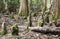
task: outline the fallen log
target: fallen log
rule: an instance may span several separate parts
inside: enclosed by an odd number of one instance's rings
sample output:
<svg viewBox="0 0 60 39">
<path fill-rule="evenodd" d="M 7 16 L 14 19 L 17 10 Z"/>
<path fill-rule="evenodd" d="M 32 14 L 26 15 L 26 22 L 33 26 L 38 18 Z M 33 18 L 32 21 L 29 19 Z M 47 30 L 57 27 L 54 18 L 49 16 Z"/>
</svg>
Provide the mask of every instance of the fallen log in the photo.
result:
<svg viewBox="0 0 60 39">
<path fill-rule="evenodd" d="M 54 35 L 59 34 L 60 34 L 60 27 L 34 27 L 36 28 L 30 27 L 31 31 L 42 33 L 47 34 L 56 34 Z"/>
<path fill-rule="evenodd" d="M 47 34 L 53 34 L 57 35 L 55 34 L 60 34 L 60 27 L 49 27 L 45 26 L 47 27 L 28 27 L 29 30 L 33 31 L 34 32 L 42 33 Z M 23 30 L 24 32 L 27 28 L 27 27 L 25 26 L 19 26 L 19 31 Z"/>
</svg>

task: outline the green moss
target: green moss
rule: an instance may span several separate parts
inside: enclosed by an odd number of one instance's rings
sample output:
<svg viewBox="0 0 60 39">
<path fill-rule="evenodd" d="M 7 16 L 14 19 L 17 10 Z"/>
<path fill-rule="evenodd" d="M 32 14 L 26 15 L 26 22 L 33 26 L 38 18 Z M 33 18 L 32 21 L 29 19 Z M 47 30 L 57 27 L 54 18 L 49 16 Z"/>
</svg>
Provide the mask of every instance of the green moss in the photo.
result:
<svg viewBox="0 0 60 39">
<path fill-rule="evenodd" d="M 34 13 L 33 15 L 34 17 L 39 15 L 37 14 L 39 13 Z"/>
<path fill-rule="evenodd" d="M 39 21 L 38 26 L 43 27 L 41 25 L 43 24 L 40 22 Z"/>
<path fill-rule="evenodd" d="M 26 33 L 29 32 L 29 26 L 27 26 L 26 31 Z"/>
<path fill-rule="evenodd" d="M 12 35 L 18 35 L 18 25 L 16 24 L 14 24 L 12 28 L 13 32 L 12 30 Z"/>
<path fill-rule="evenodd" d="M 31 16 L 28 16 L 28 26 L 30 26 L 31 28 L 32 24 Z"/>
<path fill-rule="evenodd" d="M 10 18 L 13 19 L 14 19 L 14 16 L 11 15 Z"/>
<path fill-rule="evenodd" d="M 34 39 L 37 39 L 37 37 L 34 37 Z"/>
<path fill-rule="evenodd" d="M 21 13 L 18 15 L 26 18 L 28 15 L 27 13 Z"/>
<path fill-rule="evenodd" d="M 58 14 L 58 15 L 53 17 L 53 21 L 54 20 L 60 19 L 60 14 Z"/>
</svg>

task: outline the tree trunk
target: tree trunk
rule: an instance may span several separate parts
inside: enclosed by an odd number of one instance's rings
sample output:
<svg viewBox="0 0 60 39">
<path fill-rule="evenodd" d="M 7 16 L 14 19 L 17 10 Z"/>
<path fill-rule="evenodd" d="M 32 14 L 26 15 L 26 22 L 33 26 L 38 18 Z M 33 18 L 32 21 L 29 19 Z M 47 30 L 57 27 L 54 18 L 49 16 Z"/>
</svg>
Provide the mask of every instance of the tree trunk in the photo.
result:
<svg viewBox="0 0 60 39">
<path fill-rule="evenodd" d="M 57 19 L 58 13 L 58 0 L 53 0 L 53 2 L 52 9 L 51 7 L 53 14 L 52 12 L 53 16 L 53 20 Z"/>
<path fill-rule="evenodd" d="M 60 0 L 58 0 L 58 17 L 60 20 Z"/>
<path fill-rule="evenodd" d="M 38 27 L 39 25 L 43 26 L 44 25 L 46 21 L 45 20 L 44 14 L 47 8 L 47 0 L 42 0 L 43 4 L 42 6 L 41 4 L 42 13 L 39 14 L 41 15 L 38 19 Z M 40 20 L 41 17 L 42 20 Z M 40 22 L 39 23 L 39 21 L 40 21 Z"/>
<path fill-rule="evenodd" d="M 3 2 L 5 5 L 5 9 L 7 9 L 7 2 L 4 0 L 3 1 Z"/>
<path fill-rule="evenodd" d="M 29 11 L 28 6 L 28 0 L 20 0 L 20 5 L 19 14 L 22 13 L 22 14 L 26 13 L 28 16 Z"/>
</svg>

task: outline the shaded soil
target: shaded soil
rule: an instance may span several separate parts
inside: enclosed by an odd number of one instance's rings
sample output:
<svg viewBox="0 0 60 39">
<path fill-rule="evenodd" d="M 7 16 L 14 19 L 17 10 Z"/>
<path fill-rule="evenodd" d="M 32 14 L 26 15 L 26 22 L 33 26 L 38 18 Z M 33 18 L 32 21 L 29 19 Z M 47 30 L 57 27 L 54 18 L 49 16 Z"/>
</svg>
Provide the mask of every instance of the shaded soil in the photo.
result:
<svg viewBox="0 0 60 39">
<path fill-rule="evenodd" d="M 16 23 L 20 26 L 27 26 L 28 22 L 28 20 L 23 18 L 24 17 L 19 17 L 16 15 L 14 15 L 14 18 L 10 18 L 10 15 L 0 15 L 0 31 L 1 29 L 2 25 L 1 27 L 3 21 L 4 22 L 5 20 L 6 24 L 6 25 L 8 32 L 6 35 L 2 36 L 0 36 L 0 39 L 60 39 L 60 36 L 58 35 L 53 35 L 48 33 L 48 34 L 39 33 L 35 32 L 29 30 L 29 31 L 24 30 L 24 27 L 20 32 L 19 30 L 19 35 L 17 36 L 12 36 L 11 33 L 11 29 L 9 29 L 13 26 L 12 25 Z M 32 22 L 33 20 L 32 24 L 33 22 L 33 26 L 37 26 L 37 18 L 35 17 L 33 17 Z M 57 24 L 59 24 L 58 22 Z"/>
</svg>

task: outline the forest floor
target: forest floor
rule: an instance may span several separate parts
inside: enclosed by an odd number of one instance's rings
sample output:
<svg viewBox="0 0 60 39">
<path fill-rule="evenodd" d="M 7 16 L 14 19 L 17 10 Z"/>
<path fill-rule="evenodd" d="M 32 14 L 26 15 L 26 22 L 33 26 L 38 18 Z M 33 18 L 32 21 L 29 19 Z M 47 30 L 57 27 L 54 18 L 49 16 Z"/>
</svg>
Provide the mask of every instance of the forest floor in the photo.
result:
<svg viewBox="0 0 60 39">
<path fill-rule="evenodd" d="M 4 22 L 5 21 L 8 32 L 6 35 L 2 36 L 0 36 L 0 39 L 60 39 L 59 36 L 59 35 L 46 34 L 34 32 L 30 30 L 28 32 L 25 30 L 24 29 L 24 28 L 20 30 L 22 31 L 19 31 L 19 35 L 17 36 L 12 36 L 11 33 L 11 29 L 10 29 L 12 26 L 13 25 L 16 23 L 20 26 L 26 26 L 28 24 L 28 20 L 27 19 L 23 19 L 22 17 L 17 18 L 19 17 L 16 15 L 15 14 L 14 18 L 11 18 L 11 16 L 5 15 L 0 15 L 0 30 L 1 28 L 2 22 Z M 33 21 L 32 24 L 33 22 L 33 26 L 37 26 L 37 20 L 34 16 L 32 20 Z"/>
</svg>

